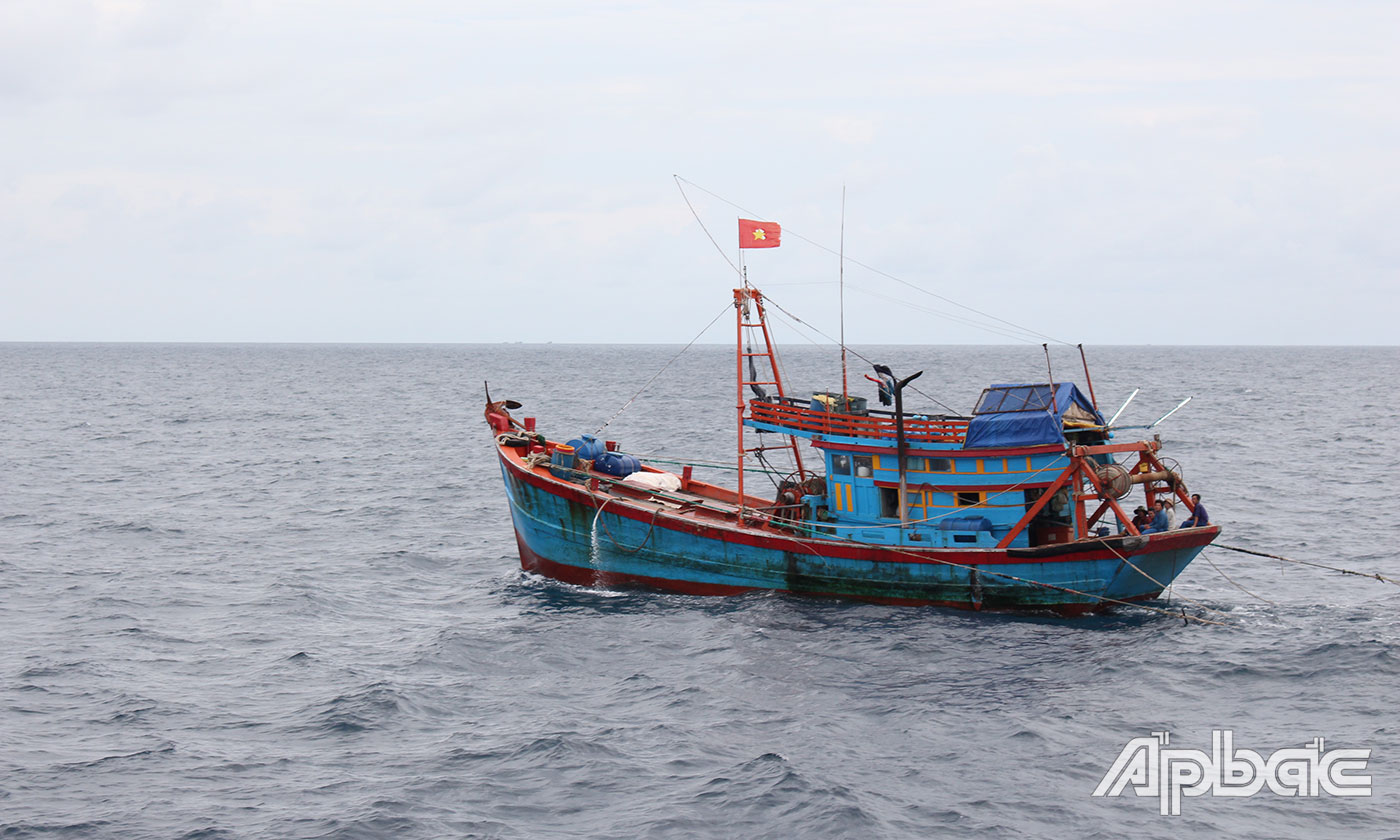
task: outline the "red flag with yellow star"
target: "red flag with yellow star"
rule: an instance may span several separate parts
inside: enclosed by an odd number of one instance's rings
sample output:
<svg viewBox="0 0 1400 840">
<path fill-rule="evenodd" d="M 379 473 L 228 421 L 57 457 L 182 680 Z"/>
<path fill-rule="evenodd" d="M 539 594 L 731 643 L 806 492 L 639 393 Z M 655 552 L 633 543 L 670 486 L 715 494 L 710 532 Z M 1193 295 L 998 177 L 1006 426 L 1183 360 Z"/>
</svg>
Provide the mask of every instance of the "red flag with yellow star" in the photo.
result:
<svg viewBox="0 0 1400 840">
<path fill-rule="evenodd" d="M 777 223 L 750 220 L 740 218 L 739 223 L 739 248 L 770 248 L 779 246 L 781 229 Z"/>
</svg>

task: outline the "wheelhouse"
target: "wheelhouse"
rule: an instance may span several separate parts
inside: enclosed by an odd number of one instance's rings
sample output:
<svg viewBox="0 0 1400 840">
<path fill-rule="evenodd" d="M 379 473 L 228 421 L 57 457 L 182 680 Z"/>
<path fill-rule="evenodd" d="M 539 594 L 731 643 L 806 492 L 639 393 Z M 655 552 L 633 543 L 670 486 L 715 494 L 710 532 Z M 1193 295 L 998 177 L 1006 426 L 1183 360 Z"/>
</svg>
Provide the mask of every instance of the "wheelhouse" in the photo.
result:
<svg viewBox="0 0 1400 840">
<path fill-rule="evenodd" d="M 1071 487 L 1058 480 L 1070 464 L 1070 445 L 1104 443 L 1103 419 L 1072 383 L 993 385 L 984 391 L 972 416 L 932 416 L 867 410 L 864 400 L 844 403 L 823 392 L 806 401 L 793 398 L 751 400 L 745 424 L 761 432 L 775 432 L 807 440 L 822 455 L 825 493 L 804 493 L 801 519 L 812 535 L 877 544 L 967 548 L 1028 547 L 1072 541 L 1079 529 Z M 905 453 L 901 464 L 898 442 L 902 430 Z M 1053 493 L 1047 503 L 1038 504 L 1047 491 Z"/>
</svg>

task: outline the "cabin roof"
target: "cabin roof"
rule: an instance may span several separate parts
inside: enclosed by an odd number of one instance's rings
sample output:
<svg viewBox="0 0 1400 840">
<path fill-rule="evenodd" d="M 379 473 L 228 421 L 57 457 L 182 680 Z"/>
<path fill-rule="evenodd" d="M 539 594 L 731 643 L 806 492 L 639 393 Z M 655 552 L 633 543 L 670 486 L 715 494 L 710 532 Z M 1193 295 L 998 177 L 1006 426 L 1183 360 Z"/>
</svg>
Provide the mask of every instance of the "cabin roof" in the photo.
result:
<svg viewBox="0 0 1400 840">
<path fill-rule="evenodd" d="M 964 449 L 1014 447 L 1064 443 L 1065 422 L 1102 426 L 1104 420 L 1088 398 L 1072 383 L 1039 383 L 1035 384 L 1004 384 L 992 385 L 984 391 L 968 427 L 964 444 Z"/>
</svg>

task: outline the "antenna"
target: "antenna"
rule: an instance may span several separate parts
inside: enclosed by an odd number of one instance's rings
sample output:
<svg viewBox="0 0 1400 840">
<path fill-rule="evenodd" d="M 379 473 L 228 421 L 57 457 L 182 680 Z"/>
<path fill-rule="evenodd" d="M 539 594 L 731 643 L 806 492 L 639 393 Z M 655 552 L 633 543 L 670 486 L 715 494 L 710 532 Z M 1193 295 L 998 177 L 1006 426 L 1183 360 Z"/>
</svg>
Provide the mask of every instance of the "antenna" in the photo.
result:
<svg viewBox="0 0 1400 840">
<path fill-rule="evenodd" d="M 1055 384 L 1051 364 L 1050 355 L 1048 349 L 1048 343 L 1043 343 L 1042 346 L 1045 354 L 1047 365 L 1047 375 L 1049 379 L 1049 384 L 1051 388 L 1051 410 L 1053 410 L 1056 398 L 1055 391 Z"/>
<path fill-rule="evenodd" d="M 846 344 L 844 338 L 844 221 L 846 188 L 843 183 L 842 194 L 841 211 L 839 265 L 838 269 L 839 283 L 841 363 L 842 367 L 842 404 L 843 410 L 849 411 L 849 402 L 847 368 L 847 357 Z"/>
<path fill-rule="evenodd" d="M 1090 396 L 1095 410 L 1098 411 L 1098 406 L 1092 383 L 1092 379 L 1090 375 L 1087 363 L 1087 359 L 1084 352 L 1083 344 L 1081 342 L 1078 346 L 1086 377 L 1086 382 L 1090 391 Z"/>
</svg>

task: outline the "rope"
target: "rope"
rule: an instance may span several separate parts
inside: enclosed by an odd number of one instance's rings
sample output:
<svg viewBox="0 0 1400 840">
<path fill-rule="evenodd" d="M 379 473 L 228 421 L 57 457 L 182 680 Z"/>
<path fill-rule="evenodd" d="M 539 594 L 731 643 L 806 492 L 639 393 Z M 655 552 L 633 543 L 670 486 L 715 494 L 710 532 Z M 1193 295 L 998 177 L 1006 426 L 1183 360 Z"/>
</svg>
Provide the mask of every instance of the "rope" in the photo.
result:
<svg viewBox="0 0 1400 840">
<path fill-rule="evenodd" d="M 1157 580 L 1129 560 L 1105 541 L 1099 540 L 1100 544 L 1141 575 L 1164 589 L 1169 589 L 1168 585 Z M 1179 597 L 1196 607 L 1224 616 L 1229 616 L 1227 612 L 1209 606 L 1203 603 L 1184 596 Z"/>
<path fill-rule="evenodd" d="M 790 237 L 799 239 L 830 254 L 840 256 L 847 262 L 860 267 L 905 286 L 913 290 L 930 296 L 990 320 L 998 322 L 1017 331 L 1068 346 L 1074 346 L 1070 343 L 1044 334 L 966 305 L 918 286 L 910 282 L 846 256 L 839 252 L 806 237 L 788 228 L 785 233 Z M 679 185 L 683 182 L 705 193 L 753 218 L 762 218 L 762 214 L 757 214 L 715 193 L 677 175 L 673 175 Z M 989 331 L 994 329 L 988 326 L 973 324 Z"/>
<path fill-rule="evenodd" d="M 1277 607 L 1277 603 L 1256 594 L 1245 588 L 1232 579 L 1225 573 L 1203 552 L 1199 556 L 1203 559 L 1234 587 L 1258 600 Z"/>
<path fill-rule="evenodd" d="M 885 300 L 951 321 L 968 325 L 1013 340 L 1030 344 L 1039 343 L 1036 339 L 1010 331 L 986 325 L 969 318 L 951 314 L 918 304 L 848 283 L 849 288 L 867 295 Z"/>
<path fill-rule="evenodd" d="M 738 467 L 731 463 L 722 463 L 697 460 L 678 460 L 640 454 L 629 450 L 628 454 L 633 455 L 642 461 L 653 464 L 655 463 L 697 467 L 707 469 L 737 471 Z M 756 467 L 746 467 L 745 472 L 767 472 Z M 773 472 L 772 475 L 788 475 L 791 471 L 786 472 Z"/>
<path fill-rule="evenodd" d="M 726 304 L 724 308 L 686 345 L 659 370 L 603 424 L 594 433 L 595 435 L 600 433 L 628 408 L 663 372 L 692 346 L 731 308 L 732 304 Z"/>
<path fill-rule="evenodd" d="M 1216 543 L 1216 547 L 1251 555 L 1263 557 L 1338 572 L 1342 574 L 1371 578 L 1382 582 L 1400 585 L 1400 581 L 1377 573 L 1369 573 L 1346 569 L 1308 561 L 1294 559 L 1273 554 Z"/>
<path fill-rule="evenodd" d="M 706 227 L 686 194 L 684 189 L 681 185 L 684 180 L 677 175 L 672 174 L 677 186 L 685 202 L 703 231 L 733 270 L 742 278 L 743 272 L 729 257 L 725 251 L 714 238 Z"/>
<path fill-rule="evenodd" d="M 642 549 L 648 543 L 656 525 L 656 519 L 660 512 L 660 508 L 653 510 L 650 526 L 644 540 L 637 547 L 629 549 L 619 542 L 611 532 L 606 520 L 601 520 L 602 510 L 614 499 L 609 498 L 600 505 L 596 511 L 593 525 L 595 529 L 600 519 L 611 542 L 625 553 L 634 554 Z"/>
<path fill-rule="evenodd" d="M 764 299 L 771 304 L 787 317 L 819 334 L 832 343 L 837 343 L 835 339 L 828 335 L 818 328 L 801 320 L 801 319 L 789 312 L 769 296 L 764 293 Z M 912 390 L 943 408 L 955 416 L 958 412 L 937 399 L 913 386 L 908 387 Z M 847 347 L 847 352 L 872 365 L 876 363 L 852 348 Z"/>
</svg>

